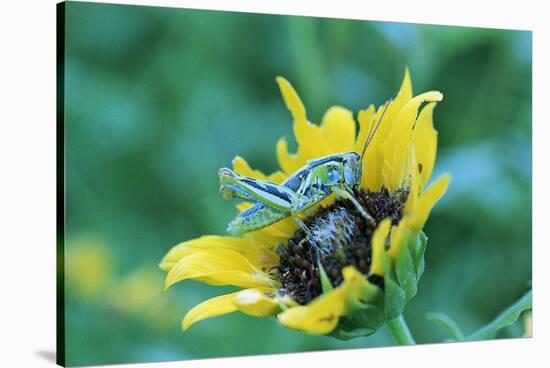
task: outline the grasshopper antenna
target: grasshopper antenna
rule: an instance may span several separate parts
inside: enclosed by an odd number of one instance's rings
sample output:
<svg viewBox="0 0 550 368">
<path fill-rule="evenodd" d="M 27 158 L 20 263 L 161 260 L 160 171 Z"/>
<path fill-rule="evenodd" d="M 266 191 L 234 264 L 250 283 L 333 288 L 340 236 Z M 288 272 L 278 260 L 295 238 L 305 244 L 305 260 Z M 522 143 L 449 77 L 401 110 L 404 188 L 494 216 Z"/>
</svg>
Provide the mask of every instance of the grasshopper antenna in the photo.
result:
<svg viewBox="0 0 550 368">
<path fill-rule="evenodd" d="M 373 138 L 375 134 L 378 129 L 383 118 L 389 105 L 392 101 L 392 99 L 390 99 L 384 104 L 384 108 L 382 112 L 380 117 L 375 125 L 371 126 L 371 127 L 367 136 L 367 139 L 363 148 L 363 150 L 361 156 L 361 161 L 362 161 L 367 149 Z"/>
</svg>

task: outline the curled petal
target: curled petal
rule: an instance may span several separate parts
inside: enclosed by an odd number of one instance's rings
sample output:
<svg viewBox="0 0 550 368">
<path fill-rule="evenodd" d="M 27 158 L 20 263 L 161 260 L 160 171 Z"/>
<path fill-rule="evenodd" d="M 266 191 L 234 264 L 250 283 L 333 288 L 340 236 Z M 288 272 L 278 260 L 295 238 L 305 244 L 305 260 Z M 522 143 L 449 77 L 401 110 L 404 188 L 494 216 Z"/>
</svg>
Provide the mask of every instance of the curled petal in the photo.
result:
<svg viewBox="0 0 550 368">
<path fill-rule="evenodd" d="M 273 289 L 246 289 L 236 293 L 233 303 L 240 311 L 246 314 L 258 317 L 264 317 L 272 315 L 276 313 L 280 310 L 280 306 L 275 297 L 271 297 L 266 294 L 266 291 L 273 292 Z"/>
<path fill-rule="evenodd" d="M 238 310 L 246 314 L 259 317 L 264 317 L 275 314 L 279 309 L 279 305 L 275 299 L 268 297 L 266 293 L 273 293 L 275 289 L 269 288 L 261 288 L 257 289 L 247 289 L 209 299 L 202 303 L 192 308 L 185 316 L 182 322 L 182 327 L 185 331 L 192 325 L 202 320 L 209 318 L 231 313 Z"/>
<path fill-rule="evenodd" d="M 442 100 L 443 96 L 439 91 L 431 91 L 415 97 L 409 101 L 405 105 L 398 115 L 395 123 L 383 147 L 385 165 L 384 163 L 383 173 L 386 185 L 391 192 L 395 191 L 402 186 L 403 181 L 406 177 L 405 172 L 408 156 L 411 152 L 413 128 L 416 121 L 417 113 L 420 106 L 423 102 L 430 102 Z"/>
<path fill-rule="evenodd" d="M 289 309 L 278 315 L 278 319 L 281 324 L 286 327 L 315 334 L 325 334 L 329 333 L 335 328 L 338 323 L 339 317 L 343 315 L 345 300 L 345 288 L 337 288 L 315 299 L 306 306 L 297 306 Z"/>
<path fill-rule="evenodd" d="M 183 258 L 197 251 L 222 249 L 234 251 L 245 257 L 247 261 L 257 268 L 261 269 L 274 267 L 278 264 L 279 258 L 276 253 L 245 239 L 241 238 L 225 236 L 218 236 L 210 235 L 201 237 L 192 240 L 180 243 L 170 249 L 170 250 L 163 258 L 160 263 L 160 268 L 167 272 L 179 261 Z"/>
<path fill-rule="evenodd" d="M 233 302 L 235 296 L 240 292 L 236 292 L 208 299 L 204 302 L 193 307 L 183 318 L 182 325 L 183 330 L 187 330 L 192 325 L 201 320 L 226 314 L 231 313 L 237 310 L 237 308 Z"/>
<path fill-rule="evenodd" d="M 410 228 L 415 232 L 420 231 L 426 222 L 433 207 L 446 191 L 451 178 L 449 174 L 445 174 L 439 178 L 423 193 L 421 195 L 415 207 L 415 211 L 409 223 Z"/>
<path fill-rule="evenodd" d="M 391 219 L 385 219 L 379 224 L 374 233 L 372 237 L 372 259 L 370 271 L 370 274 L 375 274 L 380 276 L 384 276 L 383 254 L 385 251 L 385 247 L 386 239 L 388 235 L 391 225 Z"/>
<path fill-rule="evenodd" d="M 206 250 L 198 250 L 181 259 L 171 268 L 166 277 L 164 285 L 165 290 L 177 282 L 189 279 L 193 279 L 201 281 L 208 284 L 217 285 L 232 285 L 245 288 L 252 287 L 271 287 L 275 282 L 268 277 L 268 275 L 254 267 L 245 257 L 235 251 L 224 249 L 210 249 Z"/>
<path fill-rule="evenodd" d="M 437 150 L 437 146 L 438 134 L 433 125 L 433 111 L 437 103 L 429 103 L 421 110 L 414 129 L 413 140 L 417 159 L 420 170 L 421 180 L 422 187 L 426 186 L 431 176 L 435 162 Z"/>
</svg>

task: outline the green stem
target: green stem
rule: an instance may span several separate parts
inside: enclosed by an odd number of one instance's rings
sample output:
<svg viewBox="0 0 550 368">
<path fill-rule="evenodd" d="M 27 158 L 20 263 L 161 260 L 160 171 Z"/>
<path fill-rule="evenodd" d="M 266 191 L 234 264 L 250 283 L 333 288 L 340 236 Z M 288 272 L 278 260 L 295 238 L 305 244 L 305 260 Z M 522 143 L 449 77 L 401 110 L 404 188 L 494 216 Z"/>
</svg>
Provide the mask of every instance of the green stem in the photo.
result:
<svg viewBox="0 0 550 368">
<path fill-rule="evenodd" d="M 514 323 L 522 312 L 532 307 L 532 291 L 530 290 L 515 303 L 504 311 L 492 321 L 467 337 L 467 340 L 480 340 L 493 338 L 498 330 Z"/>
<path fill-rule="evenodd" d="M 400 345 L 414 345 L 415 341 L 411 334 L 407 324 L 404 319 L 402 314 L 394 320 L 387 321 L 386 323 L 396 343 Z"/>
</svg>

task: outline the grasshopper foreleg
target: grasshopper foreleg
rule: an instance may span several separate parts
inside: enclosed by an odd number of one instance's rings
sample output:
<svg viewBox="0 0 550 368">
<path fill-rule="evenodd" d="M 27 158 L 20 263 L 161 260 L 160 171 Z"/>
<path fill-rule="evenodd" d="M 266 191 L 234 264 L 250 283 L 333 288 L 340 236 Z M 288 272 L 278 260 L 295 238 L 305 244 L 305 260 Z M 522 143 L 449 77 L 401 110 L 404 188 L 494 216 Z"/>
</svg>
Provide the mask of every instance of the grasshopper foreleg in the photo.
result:
<svg viewBox="0 0 550 368">
<path fill-rule="evenodd" d="M 350 189 L 346 187 L 333 186 L 331 189 L 337 196 L 350 200 L 352 203 L 370 225 L 375 225 L 376 223 L 374 219 L 367 211 L 355 198 L 352 193 Z"/>
<path fill-rule="evenodd" d="M 298 216 L 297 214 L 293 213 L 292 212 L 292 216 L 296 222 L 306 234 L 307 236 L 311 236 L 312 235 L 311 232 L 305 224 Z"/>
</svg>

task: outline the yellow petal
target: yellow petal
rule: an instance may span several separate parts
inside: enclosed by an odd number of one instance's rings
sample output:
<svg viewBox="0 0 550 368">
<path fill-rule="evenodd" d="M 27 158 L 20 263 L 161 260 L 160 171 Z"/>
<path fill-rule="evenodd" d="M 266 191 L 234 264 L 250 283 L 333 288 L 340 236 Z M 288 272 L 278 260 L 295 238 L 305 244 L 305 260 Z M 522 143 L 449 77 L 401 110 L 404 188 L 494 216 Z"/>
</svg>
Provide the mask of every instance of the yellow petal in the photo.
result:
<svg viewBox="0 0 550 368">
<path fill-rule="evenodd" d="M 385 247 L 386 239 L 388 235 L 390 229 L 391 223 L 391 219 L 384 219 L 378 226 L 375 231 L 372 237 L 372 259 L 371 263 L 370 274 L 376 274 L 380 276 L 384 276 L 383 255 L 385 251 Z"/>
<path fill-rule="evenodd" d="M 361 289 L 369 285 L 367 280 L 353 267 L 346 267 L 342 272 L 344 280 L 340 286 L 314 299 L 308 304 L 304 306 L 298 306 L 290 308 L 278 315 L 278 320 L 283 326 L 294 329 L 314 334 L 326 334 L 331 332 L 337 325 L 340 317 L 346 313 L 346 300 L 350 295 L 357 296 Z"/>
<path fill-rule="evenodd" d="M 419 166 L 416 159 L 416 153 L 414 148 L 409 158 L 409 162 L 408 166 L 410 167 L 409 172 L 410 176 L 409 191 L 405 204 L 403 212 L 405 217 L 406 216 L 414 212 L 421 188 L 421 181 L 419 169 Z"/>
<path fill-rule="evenodd" d="M 404 218 L 397 226 L 393 226 L 391 230 L 390 239 L 390 247 L 387 252 L 392 258 L 396 258 L 399 254 L 407 239 L 410 234 L 409 224 L 408 223 L 408 219 Z"/>
<path fill-rule="evenodd" d="M 287 174 L 286 176 L 282 171 L 276 171 L 268 176 L 267 179 L 268 181 L 280 184 L 281 183 L 287 178 Z"/>
<path fill-rule="evenodd" d="M 349 152 L 354 149 L 354 145 L 356 132 L 355 122 L 353 118 L 353 114 L 348 110 L 342 107 L 337 106 L 333 106 L 326 112 L 322 120 L 321 126 L 324 136 L 330 147 L 331 151 L 335 153 L 344 152 Z"/>
<path fill-rule="evenodd" d="M 267 180 L 267 176 L 259 170 L 253 170 L 246 161 L 245 159 L 237 155 L 232 162 L 233 166 L 233 170 L 239 174 L 244 176 L 260 180 Z"/>
<path fill-rule="evenodd" d="M 257 289 L 247 289 L 224 295 L 212 298 L 192 308 L 185 316 L 182 322 L 182 327 L 185 331 L 192 325 L 201 320 L 226 314 L 231 313 L 238 310 L 246 314 L 258 317 L 265 317 L 274 314 L 281 308 L 274 298 L 268 297 L 266 293 L 274 293 L 275 290 L 271 288 L 259 288 Z"/>
<path fill-rule="evenodd" d="M 240 254 L 244 257 L 256 268 L 271 268 L 276 266 L 279 262 L 279 256 L 274 252 L 258 244 L 244 239 L 227 236 L 206 235 L 199 238 L 180 243 L 170 249 L 166 254 L 160 263 L 160 267 L 163 271 L 167 272 L 182 258 L 198 250 L 219 249 L 225 249 L 234 251 Z"/>
<path fill-rule="evenodd" d="M 347 298 L 347 300 L 353 299 L 361 301 L 363 303 L 368 302 L 372 296 L 379 292 L 379 288 L 371 284 L 364 275 L 360 272 L 353 266 L 347 266 L 342 269 L 342 275 L 344 280 L 347 284 L 349 288 Z M 353 311 L 345 309 L 344 314 Z M 352 305 L 350 306 L 353 308 L 356 306 Z"/>
<path fill-rule="evenodd" d="M 296 121 L 293 128 L 296 140 L 298 144 L 298 154 L 301 159 L 309 160 L 310 159 L 317 158 L 328 155 L 332 153 L 323 133 L 322 129 L 318 126 L 308 122 L 298 123 Z"/>
<path fill-rule="evenodd" d="M 285 79 L 281 77 L 277 77 L 276 79 L 287 107 L 290 111 L 294 119 L 294 123 L 293 128 L 295 137 L 299 147 L 298 150 L 300 157 L 305 160 L 330 154 L 329 146 L 320 127 L 308 122 L 305 108 L 297 93 L 290 83 Z M 287 174 L 292 173 L 285 170 Z"/>
<path fill-rule="evenodd" d="M 277 254 L 261 245 L 245 239 L 241 238 L 225 236 L 216 236 L 211 235 L 199 237 L 195 239 L 180 243 L 171 248 L 161 261 L 160 268 L 167 272 L 180 260 L 190 254 L 199 250 L 218 249 L 223 249 L 235 251 L 244 257 L 255 267 L 261 269 L 269 269 L 275 267 L 278 263 L 279 258 Z"/>
<path fill-rule="evenodd" d="M 268 181 L 277 183 L 281 183 L 286 177 L 281 171 L 277 171 L 267 176 L 259 170 L 255 170 L 251 168 L 244 158 L 237 156 L 232 161 L 234 171 L 241 175 L 252 178 L 260 180 Z"/>
<path fill-rule="evenodd" d="M 296 91 L 288 81 L 284 78 L 280 76 L 276 78 L 276 82 L 278 83 L 282 96 L 287 107 L 290 111 L 292 115 L 295 122 L 301 121 L 305 122 L 307 121 L 306 110 L 299 96 Z"/>
<path fill-rule="evenodd" d="M 289 217 L 276 222 L 276 223 L 264 228 L 246 233 L 244 236 L 245 239 L 256 244 L 261 244 L 266 249 L 273 250 L 282 243 L 285 243 L 294 233 L 297 230 L 298 226 L 294 219 Z"/>
<path fill-rule="evenodd" d="M 358 133 L 355 145 L 355 152 L 361 154 L 369 133 L 373 124 L 376 112 L 374 106 L 375 105 L 371 105 L 365 110 L 360 110 L 357 117 L 359 125 L 359 133 Z"/>
<path fill-rule="evenodd" d="M 421 195 L 415 207 L 414 214 L 409 223 L 410 228 L 414 231 L 418 231 L 422 229 L 428 218 L 432 208 L 444 194 L 449 184 L 451 178 L 449 174 L 445 174 L 439 178 L 423 193 Z"/>
<path fill-rule="evenodd" d="M 382 152 L 380 147 L 383 140 L 380 135 L 380 129 L 378 129 L 366 149 L 362 164 L 362 188 L 374 191 L 379 191 L 383 184 L 382 170 L 383 162 Z M 355 151 L 361 154 L 363 150 L 369 135 L 371 134 L 380 116 L 375 110 L 374 106 L 371 105 L 367 110 L 361 110 L 358 115 L 358 119 L 360 128 L 355 148 Z"/>
<path fill-rule="evenodd" d="M 257 269 L 243 256 L 235 251 L 224 249 L 206 249 L 204 250 L 198 250 L 182 258 L 171 268 L 166 277 L 164 288 L 166 289 L 177 282 L 189 279 L 193 279 L 214 285 L 232 285 L 245 288 L 250 287 L 271 287 L 275 282 L 268 277 L 268 275 Z"/>
<path fill-rule="evenodd" d="M 418 109 L 422 103 L 427 101 L 431 102 L 436 101 L 440 101 L 443 97 L 442 93 L 435 91 L 431 91 L 415 97 L 408 102 L 399 113 L 388 138 L 384 143 L 383 149 L 384 153 L 384 164 L 383 173 L 386 187 L 392 192 L 401 187 L 403 180 L 406 178 L 405 173 L 406 164 L 411 150 L 413 127 L 416 121 L 417 113 Z"/>
<path fill-rule="evenodd" d="M 431 176 L 435 162 L 437 150 L 437 142 L 438 134 L 433 125 L 433 110 L 437 103 L 429 103 L 421 110 L 414 129 L 413 139 L 418 163 L 421 165 L 421 185 L 425 186 L 428 182 Z"/>
<path fill-rule="evenodd" d="M 279 139 L 276 146 L 276 153 L 278 162 L 283 171 L 289 175 L 295 172 L 304 165 L 304 161 L 300 159 L 299 155 L 289 153 L 288 148 L 288 143 L 284 137 Z"/>
<path fill-rule="evenodd" d="M 395 124 L 397 120 L 397 116 L 408 101 L 412 98 L 413 94 L 412 88 L 412 84 L 408 68 L 406 68 L 404 77 L 399 91 L 397 95 L 391 102 L 387 108 L 380 126 L 378 135 L 380 135 L 381 139 L 384 140 L 387 138 L 390 132 Z"/>
<path fill-rule="evenodd" d="M 343 314 L 346 288 L 336 288 L 328 293 L 320 296 L 315 299 L 306 306 L 297 306 L 289 309 L 278 315 L 278 319 L 281 324 L 286 327 L 314 334 L 328 334 L 338 325 L 339 317 Z"/>
<path fill-rule="evenodd" d="M 236 294 L 233 302 L 240 311 L 246 314 L 258 317 L 264 317 L 272 315 L 276 313 L 281 309 L 275 297 L 269 297 L 266 292 L 274 293 L 274 289 L 245 289 Z"/>
<path fill-rule="evenodd" d="M 192 308 L 185 316 L 182 322 L 182 326 L 183 330 L 187 330 L 192 325 L 201 320 L 234 312 L 238 308 L 234 305 L 233 301 L 235 297 L 239 292 L 229 294 L 220 296 L 209 299 L 202 303 Z"/>
<path fill-rule="evenodd" d="M 409 70 L 406 66 L 404 77 L 401 85 L 400 90 L 396 98 L 396 100 L 400 100 L 407 101 L 412 98 L 413 94 L 412 83 Z"/>
</svg>

